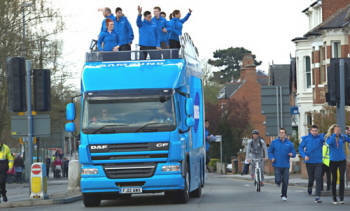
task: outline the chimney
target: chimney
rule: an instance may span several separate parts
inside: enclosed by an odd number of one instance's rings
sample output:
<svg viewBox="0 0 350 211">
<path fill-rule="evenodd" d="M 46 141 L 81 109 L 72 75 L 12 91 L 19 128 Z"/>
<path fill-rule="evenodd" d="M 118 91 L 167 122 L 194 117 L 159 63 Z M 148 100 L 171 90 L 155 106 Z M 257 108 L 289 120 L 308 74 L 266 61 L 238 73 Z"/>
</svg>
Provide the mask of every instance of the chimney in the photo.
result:
<svg viewBox="0 0 350 211">
<path fill-rule="evenodd" d="M 350 0 L 322 0 L 322 20 L 323 22 L 327 20 L 328 18 L 334 14 L 340 9 L 344 8 L 348 5 L 350 4 Z"/>
<path fill-rule="evenodd" d="M 256 72 L 256 68 L 255 61 L 253 55 L 249 54 L 248 54 L 244 56 L 242 62 L 242 67 L 240 73 L 240 79 L 243 80 L 257 80 Z"/>
</svg>

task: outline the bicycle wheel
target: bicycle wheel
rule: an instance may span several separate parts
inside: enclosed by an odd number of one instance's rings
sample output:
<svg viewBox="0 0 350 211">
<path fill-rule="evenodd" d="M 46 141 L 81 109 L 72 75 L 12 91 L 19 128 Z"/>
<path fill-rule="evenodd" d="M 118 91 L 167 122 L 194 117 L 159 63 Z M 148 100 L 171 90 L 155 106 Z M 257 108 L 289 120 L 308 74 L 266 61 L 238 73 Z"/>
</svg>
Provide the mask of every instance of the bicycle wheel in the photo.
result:
<svg viewBox="0 0 350 211">
<path fill-rule="evenodd" d="M 260 171 L 261 170 L 257 169 L 256 182 L 256 191 L 259 192 L 261 191 L 261 182 Z"/>
</svg>

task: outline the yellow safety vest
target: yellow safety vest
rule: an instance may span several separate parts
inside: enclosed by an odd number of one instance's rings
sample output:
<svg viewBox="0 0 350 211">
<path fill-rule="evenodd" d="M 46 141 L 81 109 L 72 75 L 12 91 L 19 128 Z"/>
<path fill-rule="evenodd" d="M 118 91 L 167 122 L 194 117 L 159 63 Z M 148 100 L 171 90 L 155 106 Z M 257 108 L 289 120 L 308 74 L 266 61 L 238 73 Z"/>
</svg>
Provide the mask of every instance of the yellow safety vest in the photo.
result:
<svg viewBox="0 0 350 211">
<path fill-rule="evenodd" d="M 10 149 L 7 145 L 3 144 L 2 145 L 0 148 L 0 160 L 8 160 L 9 164 L 9 166 L 10 170 L 13 166 L 13 164 L 14 160 L 12 155 L 11 154 Z"/>
<path fill-rule="evenodd" d="M 323 164 L 329 167 L 330 163 L 329 148 L 330 147 L 326 144 L 324 144 L 322 149 L 323 153 Z"/>
</svg>

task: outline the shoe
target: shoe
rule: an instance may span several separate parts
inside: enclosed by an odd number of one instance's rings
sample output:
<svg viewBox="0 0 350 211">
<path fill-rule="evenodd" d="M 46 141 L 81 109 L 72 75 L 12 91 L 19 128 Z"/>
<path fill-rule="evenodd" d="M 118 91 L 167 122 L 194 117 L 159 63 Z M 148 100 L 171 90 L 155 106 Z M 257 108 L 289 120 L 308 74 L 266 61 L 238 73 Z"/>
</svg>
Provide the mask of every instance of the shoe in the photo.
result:
<svg viewBox="0 0 350 211">
<path fill-rule="evenodd" d="M 5 202 L 9 201 L 8 200 L 6 195 L 3 195 L 3 201 Z"/>
<path fill-rule="evenodd" d="M 313 195 L 312 194 L 312 190 L 309 190 L 307 191 L 309 196 Z"/>
<path fill-rule="evenodd" d="M 345 204 L 343 200 L 342 200 L 337 203 L 343 205 Z"/>
<path fill-rule="evenodd" d="M 338 205 L 338 201 L 336 200 L 337 199 L 333 200 L 332 204 L 337 205 Z"/>
<path fill-rule="evenodd" d="M 287 197 L 283 196 L 282 198 L 281 196 L 282 201 L 287 201 Z"/>
<path fill-rule="evenodd" d="M 313 202 L 318 203 L 322 203 L 322 200 L 321 202 L 320 197 L 315 198 L 315 201 Z"/>
</svg>

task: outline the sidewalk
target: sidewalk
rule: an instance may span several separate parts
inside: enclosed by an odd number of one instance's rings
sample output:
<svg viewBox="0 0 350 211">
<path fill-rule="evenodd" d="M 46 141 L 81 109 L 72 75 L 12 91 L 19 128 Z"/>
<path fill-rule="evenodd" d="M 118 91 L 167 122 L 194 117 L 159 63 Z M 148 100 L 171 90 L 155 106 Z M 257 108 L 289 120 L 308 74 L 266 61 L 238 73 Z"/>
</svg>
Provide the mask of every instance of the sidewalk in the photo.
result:
<svg viewBox="0 0 350 211">
<path fill-rule="evenodd" d="M 7 192 L 8 202 L 6 203 L 1 201 L 0 208 L 10 208 L 14 207 L 33 206 L 45 205 L 56 204 L 68 203 L 76 201 L 81 199 L 81 192 L 73 193 L 68 193 L 67 191 L 68 179 L 49 179 L 48 182 L 47 194 L 49 195 L 49 199 L 45 200 L 31 199 L 29 197 L 29 183 L 19 184 L 7 184 Z"/>
</svg>

